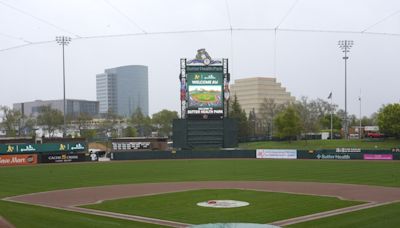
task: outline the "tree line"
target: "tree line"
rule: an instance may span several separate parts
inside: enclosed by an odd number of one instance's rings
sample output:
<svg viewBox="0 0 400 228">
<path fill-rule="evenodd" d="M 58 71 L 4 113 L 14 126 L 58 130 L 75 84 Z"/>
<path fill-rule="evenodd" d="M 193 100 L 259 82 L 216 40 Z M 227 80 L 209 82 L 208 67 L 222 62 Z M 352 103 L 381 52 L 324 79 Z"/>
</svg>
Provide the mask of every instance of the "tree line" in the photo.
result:
<svg viewBox="0 0 400 228">
<path fill-rule="evenodd" d="M 79 135 L 73 135 L 88 138 L 94 138 L 99 136 L 120 137 L 151 136 L 155 131 L 158 136 L 169 137 L 172 130 L 172 120 L 178 118 L 178 114 L 176 111 L 162 110 L 154 114 L 150 117 L 143 114 L 140 108 L 137 108 L 133 114 L 129 117 L 122 117 L 111 111 L 108 112 L 100 118 L 96 118 L 86 113 L 80 113 L 75 116 L 67 115 L 66 121 L 67 123 L 67 130 L 74 130 Z M 19 110 L 15 110 L 5 106 L 1 106 L 0 110 L 3 114 L 2 121 L 0 125 L 5 132 L 7 136 L 11 137 L 18 136 L 35 136 L 39 126 L 47 133 L 49 137 L 53 137 L 57 131 L 62 131 L 64 120 L 63 114 L 60 110 L 54 109 L 50 106 L 44 106 L 40 107 L 37 117 L 29 116 L 23 116 Z"/>
<path fill-rule="evenodd" d="M 278 103 L 273 99 L 264 99 L 261 106 L 260 110 L 253 110 L 247 115 L 235 95 L 230 105 L 230 117 L 238 120 L 239 124 L 239 138 L 243 140 L 247 138 L 261 136 L 268 136 L 269 139 L 276 138 L 292 140 L 307 136 L 307 134 L 321 132 L 321 131 L 330 132 L 331 126 L 331 113 L 332 115 L 332 126 L 334 135 L 339 135 L 345 120 L 345 112 L 335 104 L 331 104 L 324 100 L 319 98 L 315 99 L 310 99 L 307 97 L 302 97 L 298 100 L 292 103 Z M 400 103 L 383 105 L 377 112 L 368 117 L 365 116 L 361 118 L 361 126 L 373 126 L 378 125 L 381 132 L 388 136 L 400 138 Z M 360 119 L 354 115 L 348 115 L 347 120 L 349 126 L 359 126 Z"/>
<path fill-rule="evenodd" d="M 239 138 L 245 138 L 257 136 L 265 136 L 286 139 L 297 139 L 302 135 L 330 130 L 331 118 L 331 112 L 334 133 L 339 134 L 344 122 L 344 111 L 335 104 L 331 104 L 320 98 L 314 100 L 304 97 L 293 103 L 281 104 L 272 99 L 265 99 L 256 115 L 256 110 L 252 110 L 247 116 L 235 95 L 229 107 L 229 117 L 238 120 Z M 138 107 L 133 114 L 127 118 L 122 117 L 110 111 L 100 119 L 96 119 L 86 113 L 81 113 L 76 116 L 67 116 L 67 127 L 76 129 L 80 137 L 93 138 L 97 136 L 122 137 L 151 136 L 154 131 L 160 136 L 170 137 L 172 133 L 172 120 L 178 118 L 178 112 L 164 109 L 150 116 L 145 116 Z M 62 112 L 49 106 L 40 107 L 37 117 L 25 116 L 18 110 L 11 109 L 6 106 L 1 106 L 0 110 L 3 114 L 2 121 L 0 127 L 6 132 L 6 136 L 33 136 L 40 125 L 52 138 L 57 130 L 62 130 L 63 124 L 63 116 Z M 361 120 L 362 126 L 369 126 L 378 125 L 381 132 L 388 136 L 400 138 L 400 104 L 396 103 L 382 106 L 377 112 L 368 117 L 364 116 Z M 347 115 L 348 126 L 358 126 L 360 119 L 353 115 Z"/>
</svg>

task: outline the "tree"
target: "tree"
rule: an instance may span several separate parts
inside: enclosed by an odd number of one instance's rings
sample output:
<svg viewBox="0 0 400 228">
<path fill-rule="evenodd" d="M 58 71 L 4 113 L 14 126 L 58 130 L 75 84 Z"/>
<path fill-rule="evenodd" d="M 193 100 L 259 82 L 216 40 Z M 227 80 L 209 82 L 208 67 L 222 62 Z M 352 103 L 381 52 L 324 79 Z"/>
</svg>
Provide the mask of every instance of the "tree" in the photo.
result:
<svg viewBox="0 0 400 228">
<path fill-rule="evenodd" d="M 320 123 L 322 128 L 325 129 L 331 129 L 331 116 L 330 114 L 326 114 L 323 118 L 320 119 Z M 332 116 L 332 125 L 333 129 L 338 130 L 340 130 L 342 126 L 342 121 L 340 117 L 338 115 L 334 114 Z"/>
<path fill-rule="evenodd" d="M 20 133 L 21 135 L 28 136 L 36 136 L 36 131 L 35 127 L 37 124 L 37 120 L 35 118 L 29 117 L 24 117 L 23 120 L 23 124 L 22 129 Z"/>
<path fill-rule="evenodd" d="M 256 128 L 257 120 L 255 112 L 255 111 L 254 107 L 253 110 L 250 111 L 248 118 L 249 127 L 249 131 L 253 137 L 256 135 Z"/>
<path fill-rule="evenodd" d="M 380 131 L 386 135 L 391 136 L 393 136 L 397 138 L 400 138 L 400 104 L 396 103 L 398 104 L 391 104 L 384 106 L 379 110 L 378 117 L 378 124 Z"/>
<path fill-rule="evenodd" d="M 96 137 L 97 133 L 98 132 L 94 129 L 85 129 L 80 132 L 80 136 L 87 139 L 92 139 Z"/>
<path fill-rule="evenodd" d="M 152 121 L 150 117 L 143 114 L 139 106 L 132 115 L 130 121 L 130 122 L 137 130 L 138 135 L 144 137 L 142 136 L 147 136 L 151 135 L 152 127 Z"/>
<path fill-rule="evenodd" d="M 51 106 L 42 106 L 41 108 L 40 106 L 39 114 L 37 118 L 37 122 L 38 124 L 43 126 L 45 130 L 47 130 L 49 134 L 50 138 L 54 136 L 55 130 L 60 129 L 63 123 L 63 116 L 62 112 L 56 109 L 52 109 Z"/>
<path fill-rule="evenodd" d="M 260 110 L 261 116 L 261 120 L 264 126 L 266 126 L 268 132 L 270 136 L 273 136 L 274 123 L 274 119 L 277 114 L 284 109 L 285 105 L 276 103 L 274 99 L 268 98 L 264 98 L 263 102 L 262 102 Z"/>
<path fill-rule="evenodd" d="M 281 138 L 289 138 L 289 140 L 298 136 L 301 132 L 302 127 L 300 118 L 295 108 L 291 106 L 289 106 L 284 110 L 277 115 L 274 122 L 276 127 L 277 132 L 277 136 Z"/>
<path fill-rule="evenodd" d="M 86 113 L 79 113 L 79 114 L 76 119 L 76 120 L 81 137 L 82 135 L 83 137 L 83 131 L 88 130 L 91 125 L 93 118 L 92 116 Z"/>
<path fill-rule="evenodd" d="M 359 120 L 356 115 L 352 114 L 350 115 L 348 115 L 349 128 L 351 126 L 358 126 L 359 124 Z"/>
<path fill-rule="evenodd" d="M 236 93 L 233 100 L 233 101 L 231 104 L 229 115 L 230 118 L 235 119 L 238 121 L 238 136 L 241 137 L 245 137 L 249 136 L 250 130 L 250 128 L 249 123 L 247 118 L 246 113 L 241 107 L 237 98 Z"/>
<path fill-rule="evenodd" d="M 123 131 L 123 136 L 126 137 L 135 137 L 137 136 L 137 132 L 136 128 L 130 126 L 126 127 Z"/>
<path fill-rule="evenodd" d="M 319 131 L 320 127 L 320 117 L 321 119 L 326 111 L 326 110 L 321 103 L 316 102 L 318 101 L 312 101 L 314 100 L 309 101 L 308 98 L 303 96 L 299 101 L 295 103 L 294 107 L 296 110 L 298 114 L 301 121 L 300 122 L 302 127 L 301 128 L 304 133 L 311 133 Z"/>
<path fill-rule="evenodd" d="M 372 126 L 377 125 L 377 119 L 378 113 L 374 112 L 376 113 L 371 114 L 370 117 L 364 116 L 361 120 L 362 126 Z"/>
<path fill-rule="evenodd" d="M 6 132 L 6 136 L 12 136 L 12 137 L 17 135 L 17 130 L 19 129 L 22 117 L 22 115 L 20 111 L 11 109 L 10 108 L 6 106 L 2 106 L 0 109 L 3 113 L 2 123 L 1 124 L 5 130 Z"/>
<path fill-rule="evenodd" d="M 119 136 L 118 132 L 121 127 L 120 124 L 122 118 L 110 108 L 106 114 L 104 116 L 104 121 L 101 122 L 98 126 L 99 131 L 103 133 L 102 134 L 113 137 L 114 138 Z"/>
<path fill-rule="evenodd" d="M 337 109 L 337 105 L 336 104 L 332 104 L 332 105 L 328 102 L 320 98 L 318 98 L 314 100 L 310 100 L 310 105 L 312 108 L 314 112 L 316 112 L 318 117 L 321 118 L 328 114 L 335 111 Z"/>
<path fill-rule="evenodd" d="M 160 136 L 165 136 L 169 137 L 172 133 L 172 123 L 173 119 L 177 119 L 178 117 L 178 113 L 175 111 L 170 111 L 165 109 L 161 111 L 152 115 L 152 121 L 153 123 L 156 127 Z"/>
</svg>

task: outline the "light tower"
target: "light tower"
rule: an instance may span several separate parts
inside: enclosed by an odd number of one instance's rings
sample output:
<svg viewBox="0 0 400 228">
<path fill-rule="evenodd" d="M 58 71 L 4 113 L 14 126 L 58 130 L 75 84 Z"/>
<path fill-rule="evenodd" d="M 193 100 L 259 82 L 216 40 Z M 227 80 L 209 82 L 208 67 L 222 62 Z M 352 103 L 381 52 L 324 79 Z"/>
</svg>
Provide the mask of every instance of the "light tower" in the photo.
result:
<svg viewBox="0 0 400 228">
<path fill-rule="evenodd" d="M 70 43 L 71 42 L 71 38 L 66 36 L 57 36 L 56 38 L 56 42 L 62 46 L 62 51 L 63 69 L 63 137 L 67 136 L 66 135 L 66 108 L 65 83 L 65 60 L 64 47 Z"/>
<path fill-rule="evenodd" d="M 339 48 L 341 48 L 344 53 L 344 57 L 343 58 L 345 62 L 345 112 L 344 123 L 345 139 L 348 139 L 348 129 L 347 110 L 347 61 L 349 57 L 347 55 L 354 43 L 352 40 L 342 40 L 338 41 Z"/>
</svg>

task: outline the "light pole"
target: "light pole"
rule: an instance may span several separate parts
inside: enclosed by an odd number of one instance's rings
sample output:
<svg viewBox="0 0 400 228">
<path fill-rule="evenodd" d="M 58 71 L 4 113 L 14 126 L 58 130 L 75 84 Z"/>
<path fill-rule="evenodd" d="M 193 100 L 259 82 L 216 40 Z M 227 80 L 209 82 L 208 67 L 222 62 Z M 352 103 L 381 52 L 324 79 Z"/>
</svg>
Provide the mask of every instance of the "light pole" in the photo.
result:
<svg viewBox="0 0 400 228">
<path fill-rule="evenodd" d="M 352 40 L 342 40 L 338 41 L 339 48 L 341 48 L 344 53 L 344 57 L 343 58 L 345 62 L 345 112 L 344 123 L 345 139 L 348 139 L 348 129 L 347 110 L 347 59 L 349 58 L 347 55 L 354 43 Z"/>
<path fill-rule="evenodd" d="M 63 137 L 67 136 L 66 135 L 66 108 L 65 83 L 65 61 L 64 46 L 68 45 L 71 41 L 71 38 L 66 36 L 57 36 L 56 38 L 56 42 L 62 46 L 62 50 L 63 68 Z"/>
</svg>

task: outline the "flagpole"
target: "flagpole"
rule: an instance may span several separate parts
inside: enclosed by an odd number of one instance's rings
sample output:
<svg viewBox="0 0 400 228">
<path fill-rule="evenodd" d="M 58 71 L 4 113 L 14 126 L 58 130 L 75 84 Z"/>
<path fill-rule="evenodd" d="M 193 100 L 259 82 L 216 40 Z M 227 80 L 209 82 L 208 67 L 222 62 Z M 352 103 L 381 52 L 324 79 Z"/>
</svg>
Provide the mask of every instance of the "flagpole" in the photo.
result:
<svg viewBox="0 0 400 228">
<path fill-rule="evenodd" d="M 360 105 L 359 103 L 360 107 L 360 113 L 359 128 L 359 139 L 362 139 L 362 122 L 361 107 L 361 101 L 362 103 L 361 98 L 361 91 L 360 89 L 360 94 L 359 99 Z"/>
<path fill-rule="evenodd" d="M 331 110 L 331 124 L 330 122 L 331 126 L 331 141 L 333 138 L 333 117 L 332 102 L 332 92 L 331 94 L 331 98 L 330 96 L 331 102 L 330 108 Z"/>
</svg>

